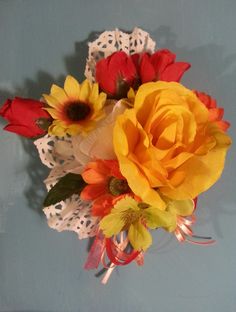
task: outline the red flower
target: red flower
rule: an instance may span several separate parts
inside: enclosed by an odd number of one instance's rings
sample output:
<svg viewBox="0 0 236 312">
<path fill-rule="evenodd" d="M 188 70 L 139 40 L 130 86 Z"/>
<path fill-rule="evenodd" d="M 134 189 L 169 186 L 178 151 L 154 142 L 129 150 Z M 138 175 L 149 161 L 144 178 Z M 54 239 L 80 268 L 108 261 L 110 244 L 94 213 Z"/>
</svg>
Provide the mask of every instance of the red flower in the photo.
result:
<svg viewBox="0 0 236 312">
<path fill-rule="evenodd" d="M 98 160 L 88 163 L 82 175 L 84 181 L 89 184 L 82 190 L 80 195 L 81 199 L 86 200 L 93 200 L 92 209 L 92 214 L 96 216 L 100 216 L 102 217 L 108 214 L 112 208 L 117 199 L 131 192 L 126 181 L 120 172 L 118 162 L 117 160 Z"/>
<path fill-rule="evenodd" d="M 222 120 L 223 118 L 224 113 L 224 109 L 219 107 L 217 107 L 217 103 L 216 100 L 209 95 L 205 93 L 197 91 L 194 91 L 194 92 L 203 104 L 208 108 L 209 114 L 209 120 L 211 121 L 215 121 L 218 125 L 221 130 L 226 131 L 230 127 L 230 123 L 227 121 Z"/>
<path fill-rule="evenodd" d="M 165 81 L 172 81 L 179 82 L 181 78 L 185 71 L 189 69 L 191 65 L 189 63 L 181 62 L 175 62 L 176 55 L 167 49 L 162 49 L 164 50 L 159 50 L 155 52 L 155 53 L 151 55 L 147 53 L 140 54 L 134 54 L 132 57 L 137 69 L 142 83 L 146 83 L 147 82 L 160 80 Z"/>
<path fill-rule="evenodd" d="M 0 115 L 10 123 L 3 129 L 29 138 L 45 134 L 46 131 L 38 126 L 40 124 L 44 125 L 45 123 L 49 123 L 51 118 L 49 114 L 43 109 L 44 104 L 42 102 L 34 100 L 16 97 L 12 100 L 8 99 L 0 109 Z"/>
<path fill-rule="evenodd" d="M 130 56 L 128 56 L 124 51 L 119 51 L 114 53 L 108 57 L 101 60 L 97 62 L 96 67 L 96 80 L 102 90 L 112 97 L 119 99 L 127 96 L 127 93 L 130 87 L 133 87 L 135 82 L 137 78 L 137 73 L 136 68 Z"/>
</svg>

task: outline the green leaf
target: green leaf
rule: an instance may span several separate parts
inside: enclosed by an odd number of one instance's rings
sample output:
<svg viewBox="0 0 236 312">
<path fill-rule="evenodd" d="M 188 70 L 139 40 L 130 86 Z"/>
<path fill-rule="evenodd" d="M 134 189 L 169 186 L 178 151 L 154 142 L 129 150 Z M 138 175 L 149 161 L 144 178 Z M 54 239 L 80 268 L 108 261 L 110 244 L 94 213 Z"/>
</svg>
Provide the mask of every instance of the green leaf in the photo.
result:
<svg viewBox="0 0 236 312">
<path fill-rule="evenodd" d="M 83 179 L 81 175 L 72 173 L 68 173 L 57 182 L 50 190 L 45 199 L 44 203 L 44 207 L 55 204 L 68 198 L 74 194 L 80 194 L 82 190 L 86 185 L 86 183 Z"/>
</svg>

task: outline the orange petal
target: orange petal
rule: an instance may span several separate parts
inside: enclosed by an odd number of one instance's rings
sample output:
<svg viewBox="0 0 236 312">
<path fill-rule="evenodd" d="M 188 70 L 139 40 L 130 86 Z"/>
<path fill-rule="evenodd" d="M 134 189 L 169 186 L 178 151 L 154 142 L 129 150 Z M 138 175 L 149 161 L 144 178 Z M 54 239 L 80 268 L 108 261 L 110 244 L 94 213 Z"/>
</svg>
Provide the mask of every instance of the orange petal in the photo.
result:
<svg viewBox="0 0 236 312">
<path fill-rule="evenodd" d="M 217 121 L 217 126 L 218 124 L 219 128 L 225 132 L 227 131 L 230 126 L 230 123 L 228 121 L 224 121 L 220 120 L 222 121 Z"/>
<path fill-rule="evenodd" d="M 85 182 L 89 184 L 96 184 L 105 183 L 107 180 L 107 176 L 102 173 L 96 171 L 92 169 L 86 169 L 82 174 L 82 176 Z"/>
<path fill-rule="evenodd" d="M 106 194 L 105 194 L 96 199 L 93 203 L 92 208 L 92 215 L 96 216 L 100 216 L 103 217 L 108 214 L 109 214 L 111 210 L 113 207 L 113 201 L 114 197 L 112 195 Z"/>
<path fill-rule="evenodd" d="M 102 184 L 96 184 L 94 185 L 87 185 L 82 191 L 80 195 L 81 199 L 84 200 L 92 200 L 96 199 L 100 196 L 105 194 L 107 192 L 106 185 Z"/>
<path fill-rule="evenodd" d="M 224 109 L 222 108 L 211 108 L 213 109 L 209 109 L 209 119 L 210 121 L 214 121 L 221 120 L 223 117 L 224 113 Z"/>
</svg>

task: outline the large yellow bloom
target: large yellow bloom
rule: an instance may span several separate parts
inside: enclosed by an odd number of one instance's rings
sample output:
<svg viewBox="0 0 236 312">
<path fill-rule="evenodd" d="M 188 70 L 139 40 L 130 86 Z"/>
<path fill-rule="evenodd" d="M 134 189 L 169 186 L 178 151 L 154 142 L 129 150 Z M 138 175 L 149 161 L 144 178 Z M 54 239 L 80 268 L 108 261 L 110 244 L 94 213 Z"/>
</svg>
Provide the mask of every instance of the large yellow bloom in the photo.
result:
<svg viewBox="0 0 236 312">
<path fill-rule="evenodd" d="M 222 173 L 227 150 L 231 143 L 230 137 L 226 134 L 213 122 L 209 121 L 209 113 L 207 109 L 194 93 L 178 83 L 157 81 L 157 82 L 144 84 L 139 89 L 135 97 L 134 108 L 127 110 L 116 119 L 113 135 L 113 141 L 115 152 L 117 156 L 122 174 L 127 180 L 131 190 L 145 202 L 160 209 L 166 209 L 166 201 L 162 199 L 166 197 L 176 200 L 183 200 L 194 198 L 214 184 Z"/>
<path fill-rule="evenodd" d="M 78 83 L 76 79 L 71 76 L 67 76 L 64 85 L 64 89 L 52 84 L 50 95 L 44 94 L 43 96 L 50 108 L 46 108 L 46 109 L 54 120 L 48 130 L 49 134 L 60 136 L 64 136 L 65 134 L 74 135 L 81 133 L 86 133 L 94 128 L 98 120 L 104 117 L 104 112 L 103 108 L 106 100 L 106 93 L 99 93 L 98 83 L 92 84 L 86 79 L 82 84 Z"/>
</svg>

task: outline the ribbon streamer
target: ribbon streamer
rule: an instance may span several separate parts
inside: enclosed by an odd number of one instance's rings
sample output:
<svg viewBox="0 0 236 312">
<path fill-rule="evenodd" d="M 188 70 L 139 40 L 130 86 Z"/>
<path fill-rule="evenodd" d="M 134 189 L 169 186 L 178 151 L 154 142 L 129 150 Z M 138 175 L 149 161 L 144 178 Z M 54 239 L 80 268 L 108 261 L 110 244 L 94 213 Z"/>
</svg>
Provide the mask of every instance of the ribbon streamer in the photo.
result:
<svg viewBox="0 0 236 312">
<path fill-rule="evenodd" d="M 177 227 L 174 233 L 176 237 L 179 242 L 183 242 L 185 241 L 192 244 L 199 245 L 211 245 L 215 243 L 216 241 L 210 237 L 208 237 L 193 235 L 193 232 L 191 228 L 190 228 L 196 221 L 196 217 L 193 215 L 189 217 L 184 217 L 178 216 L 177 219 Z M 208 241 L 206 241 L 194 240 L 188 237 L 191 237 L 197 239 L 204 239 Z"/>
</svg>

